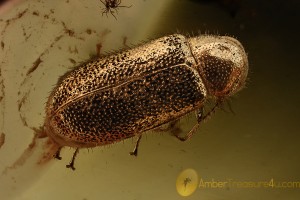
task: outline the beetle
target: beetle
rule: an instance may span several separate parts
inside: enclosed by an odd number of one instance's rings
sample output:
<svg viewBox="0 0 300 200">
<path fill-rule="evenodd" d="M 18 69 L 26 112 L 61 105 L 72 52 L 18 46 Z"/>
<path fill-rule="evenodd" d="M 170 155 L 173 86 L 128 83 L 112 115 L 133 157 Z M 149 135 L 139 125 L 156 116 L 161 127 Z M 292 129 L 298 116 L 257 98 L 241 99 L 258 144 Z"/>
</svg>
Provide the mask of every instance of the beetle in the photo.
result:
<svg viewBox="0 0 300 200">
<path fill-rule="evenodd" d="M 74 160 L 80 148 L 88 148 L 115 143 L 134 136 L 138 138 L 132 155 L 137 155 L 139 143 L 143 132 L 154 129 L 168 123 L 172 123 L 192 111 L 197 111 L 197 122 L 184 137 L 174 134 L 179 140 L 185 141 L 193 136 L 202 121 L 213 113 L 225 99 L 231 96 L 241 89 L 245 84 L 248 72 L 248 60 L 244 48 L 236 39 L 225 36 L 202 35 L 189 38 L 179 34 L 175 34 L 156 39 L 137 47 L 87 61 L 62 77 L 49 96 L 46 107 L 46 114 L 44 129 L 46 133 L 59 147 L 55 158 L 60 158 L 59 153 L 61 148 L 65 146 L 77 148 L 68 167 L 74 169 Z M 214 99 L 215 104 L 208 113 L 203 113 L 203 108 L 208 99 Z"/>
</svg>

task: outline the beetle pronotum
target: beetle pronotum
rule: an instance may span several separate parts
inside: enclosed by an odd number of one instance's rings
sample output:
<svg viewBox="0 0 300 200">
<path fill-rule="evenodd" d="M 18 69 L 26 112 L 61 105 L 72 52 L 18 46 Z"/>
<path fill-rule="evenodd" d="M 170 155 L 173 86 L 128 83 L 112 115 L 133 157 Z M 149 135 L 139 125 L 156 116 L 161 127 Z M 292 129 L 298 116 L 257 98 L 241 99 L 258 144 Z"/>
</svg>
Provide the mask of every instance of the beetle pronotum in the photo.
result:
<svg viewBox="0 0 300 200">
<path fill-rule="evenodd" d="M 178 139 L 184 141 L 192 137 L 201 122 L 217 108 L 225 99 L 238 91 L 244 86 L 248 71 L 248 63 L 247 56 L 241 44 L 235 39 L 225 36 L 204 35 L 188 38 L 182 35 L 176 34 L 160 38 L 134 48 L 101 58 L 90 60 L 63 76 L 49 97 L 46 108 L 46 117 L 44 125 L 44 131 L 60 148 L 66 146 L 77 148 L 68 167 L 74 169 L 74 160 L 79 148 L 88 148 L 115 143 L 134 136 L 138 137 L 137 143 L 132 155 L 137 155 L 137 148 L 143 132 L 156 128 L 167 123 L 176 121 L 181 117 L 193 111 L 197 111 L 197 124 L 183 137 L 176 135 Z M 214 98 L 215 106 L 208 112 L 204 114 L 202 109 L 209 98 Z M 56 157 L 59 157 L 59 150 Z"/>
</svg>

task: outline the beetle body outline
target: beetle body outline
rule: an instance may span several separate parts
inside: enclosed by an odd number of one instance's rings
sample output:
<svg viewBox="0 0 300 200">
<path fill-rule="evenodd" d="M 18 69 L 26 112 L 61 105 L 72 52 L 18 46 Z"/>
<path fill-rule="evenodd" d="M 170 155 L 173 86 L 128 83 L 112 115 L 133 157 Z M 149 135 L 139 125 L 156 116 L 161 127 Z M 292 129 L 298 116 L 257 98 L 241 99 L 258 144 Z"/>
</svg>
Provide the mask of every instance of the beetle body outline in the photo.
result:
<svg viewBox="0 0 300 200">
<path fill-rule="evenodd" d="M 89 61 L 78 67 L 63 77 L 49 97 L 46 108 L 46 118 L 44 127 L 48 136 L 56 142 L 60 147 L 67 146 L 77 148 L 86 148 L 100 146 L 118 142 L 131 137 L 138 136 L 137 147 L 142 133 L 178 119 L 188 113 L 198 110 L 198 122 L 187 136 L 183 138 L 177 136 L 180 140 L 184 141 L 192 136 L 201 122 L 216 109 L 220 102 L 237 92 L 244 86 L 248 71 L 248 63 L 245 51 L 240 43 L 235 39 L 224 36 L 211 36 L 207 35 L 189 38 L 176 34 L 157 39 L 138 47 Z M 209 97 L 215 98 L 217 103 L 210 113 L 203 117 L 202 108 Z M 137 148 L 132 154 L 137 155 Z"/>
</svg>

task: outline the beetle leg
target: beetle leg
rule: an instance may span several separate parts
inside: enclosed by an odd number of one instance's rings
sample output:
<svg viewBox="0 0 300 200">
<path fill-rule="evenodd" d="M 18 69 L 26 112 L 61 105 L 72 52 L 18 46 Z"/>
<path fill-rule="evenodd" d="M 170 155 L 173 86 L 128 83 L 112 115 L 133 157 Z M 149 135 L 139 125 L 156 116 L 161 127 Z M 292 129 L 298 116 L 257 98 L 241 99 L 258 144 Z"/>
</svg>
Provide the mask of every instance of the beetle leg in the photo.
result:
<svg viewBox="0 0 300 200">
<path fill-rule="evenodd" d="M 136 144 L 133 151 L 129 153 L 131 154 L 129 155 L 132 155 L 137 156 L 138 152 L 138 148 L 140 141 L 142 137 L 142 135 L 141 133 L 138 137 L 137 142 L 136 140 Z"/>
<path fill-rule="evenodd" d="M 152 130 L 154 131 L 163 132 L 170 131 L 172 132 L 177 130 L 178 128 L 177 126 L 176 128 L 176 124 L 179 122 L 179 119 L 172 121 L 168 123 L 166 127 L 164 127 L 160 126 Z"/>
<path fill-rule="evenodd" d="M 230 99 L 228 99 L 225 101 L 223 102 L 227 104 L 226 105 L 222 104 L 221 104 L 219 108 L 228 113 L 230 113 L 234 115 L 235 115 L 235 113 L 231 105 Z"/>
<path fill-rule="evenodd" d="M 186 135 L 182 137 L 178 135 L 175 135 L 175 137 L 181 141 L 185 141 L 191 138 L 197 130 L 199 128 L 200 124 L 203 119 L 203 109 L 200 109 L 197 114 L 197 122 L 192 128 Z"/>
<path fill-rule="evenodd" d="M 62 158 L 60 155 L 60 154 L 62 147 L 59 147 L 56 152 L 53 156 L 55 158 L 59 160 L 63 159 Z"/>
<path fill-rule="evenodd" d="M 74 165 L 75 159 L 79 151 L 79 148 L 76 148 L 76 149 L 72 157 L 72 158 L 71 162 L 67 165 L 66 164 L 66 168 L 71 168 L 72 170 L 76 170 L 75 169 Z"/>
<path fill-rule="evenodd" d="M 186 135 L 182 137 L 178 135 L 175 135 L 175 137 L 181 141 L 185 141 L 191 138 L 195 133 L 199 127 L 202 121 L 206 120 L 209 117 L 216 111 L 216 108 L 218 108 L 221 102 L 217 102 L 208 113 L 204 116 L 203 113 L 203 108 L 198 111 L 197 116 L 197 122 L 192 128 Z"/>
</svg>

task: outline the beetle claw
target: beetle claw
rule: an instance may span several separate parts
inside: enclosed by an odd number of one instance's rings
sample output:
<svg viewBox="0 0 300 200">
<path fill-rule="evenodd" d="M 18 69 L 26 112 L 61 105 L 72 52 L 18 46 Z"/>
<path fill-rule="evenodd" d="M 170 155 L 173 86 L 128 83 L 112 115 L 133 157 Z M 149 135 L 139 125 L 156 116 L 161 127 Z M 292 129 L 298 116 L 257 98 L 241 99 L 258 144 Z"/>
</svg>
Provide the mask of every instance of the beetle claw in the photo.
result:
<svg viewBox="0 0 300 200">
<path fill-rule="evenodd" d="M 138 152 L 138 148 L 140 141 L 142 137 L 142 135 L 139 135 L 137 140 L 136 143 L 136 144 L 133 151 L 128 153 L 130 154 L 131 155 L 137 156 Z"/>
<path fill-rule="evenodd" d="M 79 148 L 76 148 L 76 149 L 72 157 L 72 158 L 71 162 L 67 165 L 66 164 L 66 168 L 72 168 L 70 169 L 75 170 L 74 163 L 75 163 L 75 159 L 79 151 Z"/>
<path fill-rule="evenodd" d="M 55 154 L 52 156 L 56 159 L 61 160 L 62 158 L 60 155 L 60 154 L 62 147 L 59 147 Z"/>
</svg>

